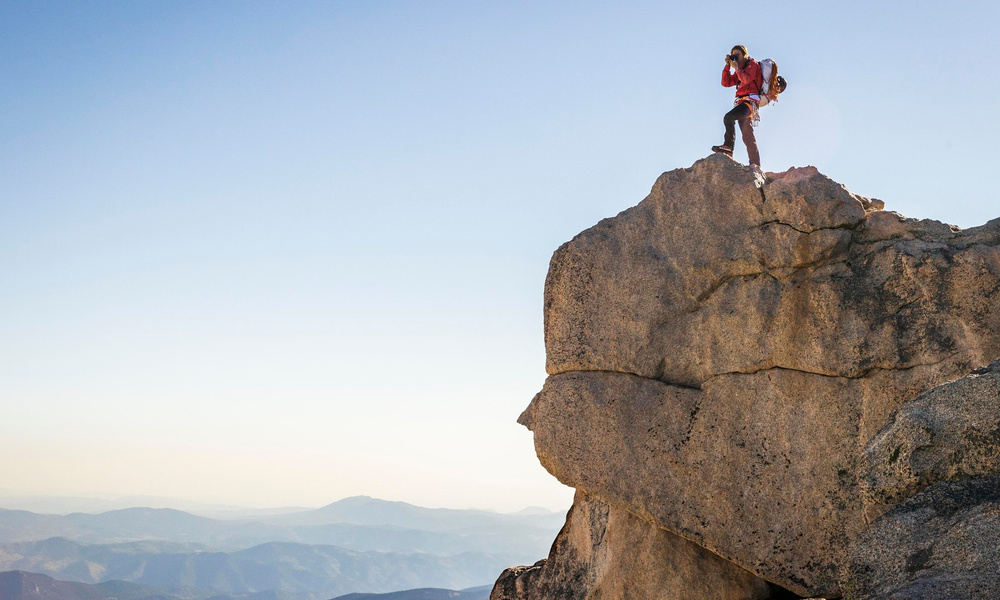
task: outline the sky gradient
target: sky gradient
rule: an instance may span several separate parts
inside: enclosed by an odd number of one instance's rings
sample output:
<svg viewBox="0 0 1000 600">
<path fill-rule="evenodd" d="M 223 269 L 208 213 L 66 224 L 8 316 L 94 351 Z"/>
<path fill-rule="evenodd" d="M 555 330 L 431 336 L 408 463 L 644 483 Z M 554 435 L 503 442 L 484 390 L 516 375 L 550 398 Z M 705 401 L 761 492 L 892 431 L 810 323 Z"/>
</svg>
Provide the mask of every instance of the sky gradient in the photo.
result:
<svg viewBox="0 0 1000 600">
<path fill-rule="evenodd" d="M 690 166 L 719 142 L 733 91 L 718 85 L 723 56 L 734 43 L 777 61 L 790 86 L 777 105 L 764 108 L 757 137 L 766 171 L 812 164 L 856 193 L 882 198 L 889 210 L 969 227 L 999 216 L 993 150 L 1000 126 L 989 112 L 1000 92 L 994 70 L 996 3 L 779 3 L 768 4 L 766 26 L 721 7 L 669 2 L 497 2 L 424 0 L 417 2 L 0 2 L 0 487 L 8 493 L 78 495 L 144 494 L 250 506 L 319 506 L 357 493 L 430 506 L 516 509 L 532 504 L 565 509 L 572 494 L 539 467 L 528 432 L 514 421 L 545 379 L 541 294 L 550 253 L 579 231 L 640 201 L 661 172 Z"/>
</svg>

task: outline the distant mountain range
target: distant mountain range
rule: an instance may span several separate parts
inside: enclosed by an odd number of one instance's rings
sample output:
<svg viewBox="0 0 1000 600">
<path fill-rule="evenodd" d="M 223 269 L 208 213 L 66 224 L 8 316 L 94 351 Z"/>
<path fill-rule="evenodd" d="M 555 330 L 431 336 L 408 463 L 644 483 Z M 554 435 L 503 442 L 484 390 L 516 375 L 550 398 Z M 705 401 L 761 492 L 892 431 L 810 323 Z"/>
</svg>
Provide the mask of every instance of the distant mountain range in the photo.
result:
<svg viewBox="0 0 1000 600">
<path fill-rule="evenodd" d="M 153 588 L 119 581 L 113 581 L 94 585 L 75 582 L 60 581 L 44 575 L 20 571 L 0 572 L 0 600 L 175 600 L 181 600 L 180 596 L 167 595 Z M 188 597 L 182 600 L 193 600 Z"/>
<path fill-rule="evenodd" d="M 116 580 L 153 586 L 172 592 L 189 588 L 210 588 L 222 593 L 243 594 L 272 590 L 293 593 L 297 598 L 319 600 L 352 592 L 384 592 L 422 587 L 460 589 L 492 581 L 513 562 L 510 556 L 468 553 L 444 557 L 422 553 L 404 554 L 377 552 L 355 552 L 335 547 L 273 542 L 234 552 L 216 552 L 179 546 L 174 543 L 147 542 L 112 545 L 82 545 L 59 537 L 43 541 L 5 545 L 0 552 L 0 571 L 28 571 L 70 581 L 93 583 Z"/>
<path fill-rule="evenodd" d="M 565 512 L 552 512 L 534 508 L 511 514 L 505 514 L 482 510 L 430 509 L 406 503 L 381 500 L 365 496 L 357 496 L 344 499 L 317 509 L 282 515 L 277 515 L 258 518 L 267 523 L 298 526 L 337 523 L 346 523 L 360 525 L 385 525 L 435 531 L 456 530 L 470 528 L 481 528 L 487 523 L 496 526 L 518 524 L 544 528 L 561 527 L 565 517 Z"/>
<path fill-rule="evenodd" d="M 217 550 L 237 550 L 275 541 L 336 546 L 358 551 L 376 551 L 406 553 L 417 552 L 445 555 L 472 552 L 513 555 L 529 562 L 546 555 L 552 540 L 564 521 L 565 513 L 504 514 L 473 510 L 429 509 L 400 502 L 391 502 L 364 497 L 346 499 L 318 509 L 283 515 L 272 515 L 251 520 L 231 520 L 211 519 L 172 509 L 131 508 L 98 514 L 43 515 L 29 512 L 0 509 L 0 544 L 60 537 L 83 543 L 108 544 L 136 541 L 164 541 L 201 544 Z"/>
<path fill-rule="evenodd" d="M 292 507 L 253 508 L 242 506 L 219 504 L 208 504 L 180 499 L 151 496 L 124 496 L 111 499 L 87 497 L 20 495 L 8 490 L 0 489 L 0 509 L 23 511 L 51 515 L 67 515 L 73 513 L 97 514 L 137 507 L 173 509 L 204 517 L 226 520 L 257 520 L 295 513 L 305 513 L 329 508 Z M 420 508 L 406 503 L 385 501 L 365 496 L 357 496 L 344 499 L 331 506 L 343 503 L 352 504 L 363 510 L 368 503 L 385 503 Z M 553 511 L 542 507 L 532 506 L 510 514 L 543 516 L 564 515 L 566 511 Z M 466 512 L 493 514 L 502 514 L 494 511 L 472 509 Z M 433 511 L 451 509 L 422 509 Z"/>
<path fill-rule="evenodd" d="M 403 503 L 356 496 L 319 509 L 265 516 L 252 520 L 217 520 L 172 509 L 132 508 L 97 514 L 44 515 L 24 511 L 0 510 L 0 571 L 32 572 L 71 582 L 102 585 L 114 580 L 153 587 L 167 599 L 218 596 L 215 600 L 323 600 L 348 593 L 431 592 L 414 588 L 436 588 L 452 595 L 468 587 L 490 583 L 510 564 L 530 564 L 545 555 L 564 519 L 564 514 L 535 509 L 508 515 L 478 510 L 429 509 Z M 451 599 L 472 600 L 464 596 L 444 596 Z"/>
<path fill-rule="evenodd" d="M 354 593 L 338 597 L 332 600 L 488 600 L 493 586 L 489 585 L 463 590 L 451 590 L 432 588 L 423 588 L 382 594 Z"/>
<path fill-rule="evenodd" d="M 296 600 L 298 596 L 287 592 L 271 591 L 246 594 L 220 594 L 210 589 L 191 589 L 176 593 L 171 593 L 156 587 L 119 581 L 91 584 L 58 580 L 41 574 L 20 571 L 0 572 L 0 600 Z M 481 586 L 460 591 L 434 588 L 424 588 L 381 594 L 355 593 L 339 596 L 334 600 L 487 600 L 492 586 Z"/>
</svg>

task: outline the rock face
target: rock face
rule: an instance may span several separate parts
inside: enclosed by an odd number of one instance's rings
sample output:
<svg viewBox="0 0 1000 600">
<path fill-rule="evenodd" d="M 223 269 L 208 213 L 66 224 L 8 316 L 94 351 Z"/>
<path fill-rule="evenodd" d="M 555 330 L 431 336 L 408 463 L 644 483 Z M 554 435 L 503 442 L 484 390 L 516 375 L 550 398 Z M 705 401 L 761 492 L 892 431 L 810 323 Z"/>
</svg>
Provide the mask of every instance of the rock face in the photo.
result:
<svg viewBox="0 0 1000 600">
<path fill-rule="evenodd" d="M 865 447 L 861 463 L 862 486 L 870 501 L 881 504 L 900 503 L 876 520 L 852 542 L 848 586 L 852 598 L 863 600 L 950 600 L 1000 597 L 1000 548 L 995 541 L 1000 538 L 1000 360 L 956 381 L 944 384 L 903 405 Z"/>
<path fill-rule="evenodd" d="M 690 542 L 641 520 L 627 512 L 578 492 L 564 528 L 555 541 L 551 558 L 529 567 L 516 567 L 503 572 L 494 589 L 489 600 L 573 600 L 583 598 L 628 598 L 634 600 L 659 600 L 665 598 L 673 600 L 763 600 L 789 597 L 787 593 L 732 563 Z"/>
<path fill-rule="evenodd" d="M 934 485 L 894 507 L 858 537 L 852 548 L 849 589 L 852 600 L 980 600 L 1000 597 L 1000 544 L 1000 478 L 988 479 L 943 482 Z"/>
<path fill-rule="evenodd" d="M 857 196 L 809 167 L 771 176 L 763 191 L 755 188 L 750 170 L 719 154 L 661 176 L 643 202 L 585 231 L 555 251 L 544 291 L 548 381 L 518 420 L 534 432 L 536 450 L 542 464 L 563 483 L 658 530 L 673 533 L 801 596 L 840 597 L 846 576 L 847 547 L 886 506 L 865 500 L 860 487 L 862 448 L 905 402 L 1000 357 L 1000 220 L 966 231 L 932 221 L 917 221 L 879 210 L 881 203 Z M 521 574 L 522 584 L 560 563 L 558 542 L 546 565 Z M 628 596 L 588 593 L 573 598 L 623 598 Z"/>
<path fill-rule="evenodd" d="M 891 504 L 905 499 L 939 481 L 975 478 L 1000 474 L 1000 360 L 987 367 L 973 371 L 970 375 L 941 386 L 906 404 L 894 414 L 889 424 L 874 437 L 864 451 L 862 465 L 862 484 L 872 502 Z"/>
</svg>

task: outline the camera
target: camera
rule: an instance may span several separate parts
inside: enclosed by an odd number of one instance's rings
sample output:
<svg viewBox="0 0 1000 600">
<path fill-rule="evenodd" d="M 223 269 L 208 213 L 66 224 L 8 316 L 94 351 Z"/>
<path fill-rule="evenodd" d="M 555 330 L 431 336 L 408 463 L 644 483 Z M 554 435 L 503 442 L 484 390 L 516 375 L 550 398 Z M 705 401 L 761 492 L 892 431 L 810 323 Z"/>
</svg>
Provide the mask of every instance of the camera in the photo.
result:
<svg viewBox="0 0 1000 600">
<path fill-rule="evenodd" d="M 727 59 L 731 61 L 736 61 L 737 59 L 735 55 L 731 54 L 729 54 L 728 56 L 727 54 Z"/>
</svg>

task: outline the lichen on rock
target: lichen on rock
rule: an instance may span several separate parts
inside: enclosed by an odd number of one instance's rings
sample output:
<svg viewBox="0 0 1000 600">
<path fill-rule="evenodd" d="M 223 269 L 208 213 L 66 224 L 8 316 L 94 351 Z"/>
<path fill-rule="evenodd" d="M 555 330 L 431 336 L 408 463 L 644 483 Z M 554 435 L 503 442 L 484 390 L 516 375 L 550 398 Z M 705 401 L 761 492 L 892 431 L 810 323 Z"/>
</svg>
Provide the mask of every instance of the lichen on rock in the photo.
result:
<svg viewBox="0 0 1000 600">
<path fill-rule="evenodd" d="M 853 541 L 846 587 L 852 600 L 980 600 L 1000 597 L 1000 546 L 996 542 L 1000 534 L 1000 477 L 939 482 L 896 505 Z"/>
<path fill-rule="evenodd" d="M 903 405 L 892 417 L 890 421 L 868 444 L 862 456 L 862 485 L 871 502 L 883 504 L 895 504 L 912 496 L 939 481 L 969 479 L 1000 475 L 1000 360 L 955 381 L 944 384 Z"/>
</svg>

